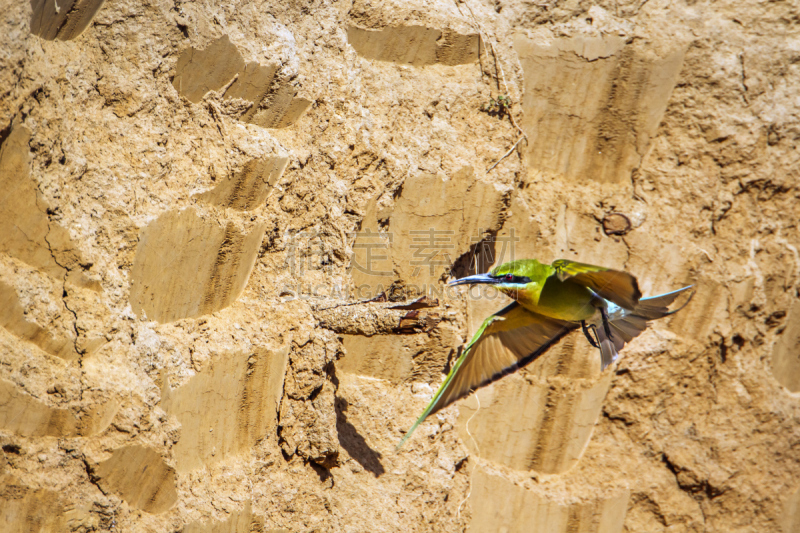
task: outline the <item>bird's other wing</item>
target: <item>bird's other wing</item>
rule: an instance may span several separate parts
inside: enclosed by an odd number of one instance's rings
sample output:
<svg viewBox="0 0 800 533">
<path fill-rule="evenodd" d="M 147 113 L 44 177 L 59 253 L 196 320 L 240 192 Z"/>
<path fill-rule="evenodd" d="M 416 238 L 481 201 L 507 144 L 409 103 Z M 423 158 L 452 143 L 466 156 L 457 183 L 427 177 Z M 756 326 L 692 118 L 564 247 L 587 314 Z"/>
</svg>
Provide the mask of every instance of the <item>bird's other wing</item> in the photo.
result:
<svg viewBox="0 0 800 533">
<path fill-rule="evenodd" d="M 635 277 L 630 273 L 562 259 L 553 262 L 551 266 L 555 269 L 558 278 L 561 282 L 570 279 L 574 282 L 589 288 L 601 297 L 629 310 L 635 309 L 638 302 L 642 295 Z"/>
<path fill-rule="evenodd" d="M 578 326 L 573 323 L 547 317 L 528 311 L 517 303 L 513 302 L 502 310 L 486 319 L 456 362 L 448 375 L 422 414 L 397 446 L 398 450 L 417 427 L 430 415 L 463 397 L 467 396 L 470 392 L 497 380 L 532 361 L 558 340 Z"/>
<path fill-rule="evenodd" d="M 595 324 L 601 352 L 601 370 L 605 370 L 618 356 L 620 350 L 629 342 L 647 328 L 648 322 L 660 318 L 673 314 L 685 307 L 693 297 L 694 292 L 689 293 L 688 299 L 675 309 L 670 310 L 669 306 L 679 297 L 693 289 L 692 285 L 677 290 L 648 298 L 641 298 L 634 311 L 621 310 L 611 313 L 609 323 L 612 334 L 611 339 L 606 335 L 601 322 L 596 318 L 591 322 Z"/>
</svg>

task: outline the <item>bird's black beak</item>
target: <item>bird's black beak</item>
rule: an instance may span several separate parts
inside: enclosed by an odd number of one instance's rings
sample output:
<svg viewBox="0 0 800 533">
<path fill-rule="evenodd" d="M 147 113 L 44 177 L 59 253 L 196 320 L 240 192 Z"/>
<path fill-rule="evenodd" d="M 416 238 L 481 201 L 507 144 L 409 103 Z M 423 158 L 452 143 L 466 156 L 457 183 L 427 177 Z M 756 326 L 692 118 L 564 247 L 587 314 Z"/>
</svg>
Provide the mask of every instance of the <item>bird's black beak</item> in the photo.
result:
<svg viewBox="0 0 800 533">
<path fill-rule="evenodd" d="M 497 279 L 493 278 L 488 274 L 478 274 L 469 276 L 449 282 L 448 285 L 450 286 L 463 285 L 467 284 L 471 285 L 476 284 L 491 284 L 496 283 Z"/>
</svg>

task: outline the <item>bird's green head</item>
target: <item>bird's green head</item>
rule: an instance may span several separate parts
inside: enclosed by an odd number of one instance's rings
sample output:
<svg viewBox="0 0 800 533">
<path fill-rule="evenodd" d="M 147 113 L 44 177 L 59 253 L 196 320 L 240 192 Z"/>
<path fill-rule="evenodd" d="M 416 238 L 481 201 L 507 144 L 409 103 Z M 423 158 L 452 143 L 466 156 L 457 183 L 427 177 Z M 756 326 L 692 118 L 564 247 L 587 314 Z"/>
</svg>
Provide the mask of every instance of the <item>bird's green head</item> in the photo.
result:
<svg viewBox="0 0 800 533">
<path fill-rule="evenodd" d="M 500 265 L 488 273 L 469 276 L 450 282 L 450 286 L 466 284 L 491 284 L 504 293 L 509 293 L 524 290 L 531 284 L 539 283 L 548 276 L 548 267 L 535 260 L 517 260 Z"/>
</svg>

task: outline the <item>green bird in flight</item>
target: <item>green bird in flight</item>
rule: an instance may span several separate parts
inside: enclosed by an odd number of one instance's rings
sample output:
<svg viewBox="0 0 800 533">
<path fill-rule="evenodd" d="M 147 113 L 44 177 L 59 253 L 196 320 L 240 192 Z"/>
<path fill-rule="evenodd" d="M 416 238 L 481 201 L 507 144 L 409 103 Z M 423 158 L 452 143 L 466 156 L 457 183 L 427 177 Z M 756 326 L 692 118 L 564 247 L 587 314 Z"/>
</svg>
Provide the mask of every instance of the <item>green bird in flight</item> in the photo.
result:
<svg viewBox="0 0 800 533">
<path fill-rule="evenodd" d="M 398 450 L 427 417 L 477 389 L 495 381 L 532 361 L 567 334 L 580 327 L 592 346 L 600 350 L 602 371 L 614 361 L 624 345 L 645 330 L 649 321 L 673 314 L 687 304 L 691 297 L 679 308 L 670 311 L 669 307 L 680 295 L 692 290 L 692 285 L 657 296 L 642 298 L 635 276 L 625 272 L 566 260 L 556 260 L 550 266 L 534 260 L 517 260 L 498 266 L 489 273 L 470 276 L 453 281 L 448 285 L 489 284 L 516 300 L 485 320 L 459 358 L 425 410 L 398 445 Z"/>
</svg>

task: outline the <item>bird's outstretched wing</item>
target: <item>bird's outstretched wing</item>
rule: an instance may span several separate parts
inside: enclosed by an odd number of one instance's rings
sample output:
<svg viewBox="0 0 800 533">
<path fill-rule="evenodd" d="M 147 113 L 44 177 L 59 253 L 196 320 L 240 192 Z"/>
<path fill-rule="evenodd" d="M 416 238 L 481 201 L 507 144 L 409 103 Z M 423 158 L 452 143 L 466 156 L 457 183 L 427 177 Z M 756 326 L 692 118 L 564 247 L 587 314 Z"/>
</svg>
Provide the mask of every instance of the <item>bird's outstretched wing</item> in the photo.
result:
<svg viewBox="0 0 800 533">
<path fill-rule="evenodd" d="M 417 427 L 430 415 L 483 386 L 495 381 L 532 361 L 559 339 L 577 327 L 577 324 L 547 317 L 529 311 L 514 302 L 497 313 L 487 318 L 463 352 L 423 413 L 409 430 L 397 447 L 399 449 Z"/>
<path fill-rule="evenodd" d="M 635 277 L 629 273 L 577 262 L 561 259 L 553 262 L 551 266 L 555 269 L 558 279 L 563 282 L 567 279 L 591 289 L 599 296 L 629 310 L 635 309 L 642 295 Z"/>
</svg>

